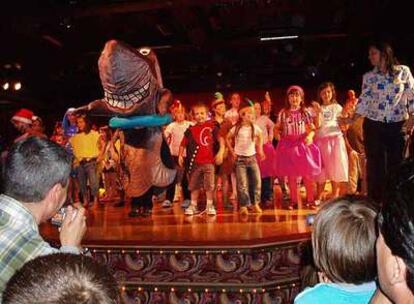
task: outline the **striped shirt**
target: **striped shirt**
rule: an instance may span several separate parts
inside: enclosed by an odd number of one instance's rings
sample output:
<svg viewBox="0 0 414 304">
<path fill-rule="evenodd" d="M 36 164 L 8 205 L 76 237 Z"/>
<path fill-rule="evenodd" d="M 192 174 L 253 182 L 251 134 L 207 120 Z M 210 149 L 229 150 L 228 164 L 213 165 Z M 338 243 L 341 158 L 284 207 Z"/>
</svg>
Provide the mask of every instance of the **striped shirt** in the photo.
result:
<svg viewBox="0 0 414 304">
<path fill-rule="evenodd" d="M 298 136 L 302 135 L 306 133 L 306 126 L 313 123 L 311 115 L 308 110 L 289 110 L 282 109 L 278 116 L 278 123 L 282 129 L 282 136 Z"/>
<path fill-rule="evenodd" d="M 12 275 L 28 261 L 41 255 L 45 255 L 59 252 L 63 252 L 79 254 L 81 252 L 76 247 L 68 246 L 62 246 L 59 250 L 50 246 L 39 234 L 38 226 L 33 216 L 28 209 L 26 209 L 22 203 L 8 196 L 2 194 L 0 197 L 0 296 L 4 290 L 6 284 Z"/>
</svg>

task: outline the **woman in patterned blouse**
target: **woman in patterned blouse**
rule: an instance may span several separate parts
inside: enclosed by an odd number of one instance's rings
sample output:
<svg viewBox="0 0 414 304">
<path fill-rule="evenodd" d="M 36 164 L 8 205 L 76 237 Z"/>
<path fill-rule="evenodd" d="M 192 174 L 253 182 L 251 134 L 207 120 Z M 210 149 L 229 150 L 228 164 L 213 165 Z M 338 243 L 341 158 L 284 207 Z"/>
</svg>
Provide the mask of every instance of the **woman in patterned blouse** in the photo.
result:
<svg viewBox="0 0 414 304">
<path fill-rule="evenodd" d="M 379 203 L 381 202 L 386 177 L 402 160 L 404 141 L 403 127 L 408 119 L 413 119 L 414 105 L 414 80 L 409 67 L 399 64 L 389 43 L 371 43 L 369 47 L 369 59 L 374 69 L 364 74 L 361 93 L 354 118 L 361 116 L 365 117 L 363 128 L 367 161 L 368 194 Z"/>
</svg>

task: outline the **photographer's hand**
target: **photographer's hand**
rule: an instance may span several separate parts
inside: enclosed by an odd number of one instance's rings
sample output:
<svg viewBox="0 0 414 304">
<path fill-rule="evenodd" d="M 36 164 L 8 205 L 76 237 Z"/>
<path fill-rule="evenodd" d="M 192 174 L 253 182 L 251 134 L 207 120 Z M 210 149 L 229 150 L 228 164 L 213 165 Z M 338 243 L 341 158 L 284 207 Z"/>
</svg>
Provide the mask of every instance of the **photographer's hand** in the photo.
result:
<svg viewBox="0 0 414 304">
<path fill-rule="evenodd" d="M 60 232 L 60 240 L 62 246 L 71 246 L 81 248 L 81 242 L 85 233 L 87 228 L 86 223 L 85 208 L 74 209 L 73 207 L 69 206 L 67 209 L 65 218 L 63 221 Z"/>
</svg>

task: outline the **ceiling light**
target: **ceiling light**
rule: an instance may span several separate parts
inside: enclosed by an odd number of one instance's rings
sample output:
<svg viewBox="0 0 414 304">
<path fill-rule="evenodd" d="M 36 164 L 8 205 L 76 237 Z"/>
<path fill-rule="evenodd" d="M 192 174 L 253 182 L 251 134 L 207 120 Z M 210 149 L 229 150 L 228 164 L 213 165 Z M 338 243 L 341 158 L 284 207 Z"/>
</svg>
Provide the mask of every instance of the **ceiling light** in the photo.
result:
<svg viewBox="0 0 414 304">
<path fill-rule="evenodd" d="M 21 83 L 22 82 L 16 82 L 14 85 L 14 90 L 18 91 L 19 90 L 20 90 L 22 86 Z"/>
<path fill-rule="evenodd" d="M 278 36 L 262 37 L 261 36 L 260 41 L 268 41 L 277 40 L 281 40 L 296 39 L 300 37 L 297 35 L 291 35 L 289 36 Z"/>
<path fill-rule="evenodd" d="M 8 84 L 10 83 L 6 82 L 2 85 L 3 89 L 4 90 L 8 90 L 10 85 Z"/>
</svg>

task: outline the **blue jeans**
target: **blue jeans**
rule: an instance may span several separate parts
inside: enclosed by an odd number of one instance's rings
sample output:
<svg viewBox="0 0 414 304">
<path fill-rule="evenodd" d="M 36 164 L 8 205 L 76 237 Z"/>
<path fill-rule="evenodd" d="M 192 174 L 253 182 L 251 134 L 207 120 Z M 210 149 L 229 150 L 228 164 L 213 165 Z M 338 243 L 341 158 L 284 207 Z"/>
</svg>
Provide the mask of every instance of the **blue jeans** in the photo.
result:
<svg viewBox="0 0 414 304">
<path fill-rule="evenodd" d="M 237 191 L 240 207 L 245 207 L 250 206 L 252 202 L 251 202 L 249 194 L 249 189 L 251 189 L 253 204 L 259 204 L 261 197 L 261 181 L 260 170 L 255 155 L 247 157 L 245 156 L 237 156 L 235 164 L 236 171 Z"/>
<path fill-rule="evenodd" d="M 77 177 L 79 182 L 80 191 L 83 198 L 87 195 L 87 183 L 89 179 L 89 185 L 91 190 L 91 194 L 95 197 L 97 197 L 99 188 L 99 181 L 97 176 L 96 167 L 96 161 L 95 160 L 82 163 L 76 168 L 77 173 Z"/>
</svg>

